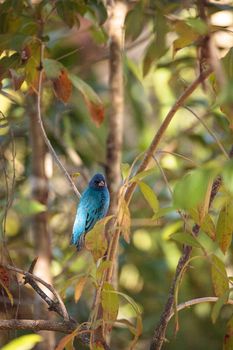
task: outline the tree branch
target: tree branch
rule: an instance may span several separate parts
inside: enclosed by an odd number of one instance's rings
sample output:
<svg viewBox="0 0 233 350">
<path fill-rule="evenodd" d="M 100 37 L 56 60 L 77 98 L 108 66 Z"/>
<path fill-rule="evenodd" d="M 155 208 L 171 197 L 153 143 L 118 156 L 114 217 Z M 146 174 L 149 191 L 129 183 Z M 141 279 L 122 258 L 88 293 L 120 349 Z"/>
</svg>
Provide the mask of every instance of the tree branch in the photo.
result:
<svg viewBox="0 0 233 350">
<path fill-rule="evenodd" d="M 137 174 L 145 170 L 149 162 L 157 148 L 159 143 L 161 139 L 168 127 L 172 119 L 179 108 L 183 105 L 185 101 L 193 92 L 199 85 L 201 83 L 212 73 L 212 69 L 208 69 L 207 71 L 201 72 L 199 76 L 189 85 L 175 103 L 171 109 L 168 113 L 154 137 L 150 145 L 145 154 L 144 158 L 141 163 L 136 173 Z M 134 181 L 128 188 L 126 192 L 125 197 L 126 201 L 129 202 L 134 191 L 137 185 Z"/>
<path fill-rule="evenodd" d="M 1 266 L 6 269 L 9 270 L 16 272 L 24 276 L 25 278 L 25 283 L 29 283 L 32 287 L 49 306 L 49 309 L 55 311 L 67 321 L 71 319 L 61 298 L 58 293 L 51 285 L 44 281 L 40 278 L 29 272 L 25 271 L 13 266 L 1 264 L 0 266 Z M 44 293 L 41 289 L 36 283 L 35 281 L 39 282 L 40 283 L 46 287 L 56 298 L 58 302 L 55 302 Z M 72 322 L 74 322 L 73 319 Z"/>
<path fill-rule="evenodd" d="M 26 320 L 22 319 L 18 320 L 17 319 L 13 319 L 11 320 L 0 320 L 0 330 L 25 330 L 42 331 L 40 330 L 55 331 L 65 333 L 70 333 L 74 331 L 77 327 L 78 326 L 71 321 L 66 321 L 60 322 L 49 320 Z"/>
</svg>

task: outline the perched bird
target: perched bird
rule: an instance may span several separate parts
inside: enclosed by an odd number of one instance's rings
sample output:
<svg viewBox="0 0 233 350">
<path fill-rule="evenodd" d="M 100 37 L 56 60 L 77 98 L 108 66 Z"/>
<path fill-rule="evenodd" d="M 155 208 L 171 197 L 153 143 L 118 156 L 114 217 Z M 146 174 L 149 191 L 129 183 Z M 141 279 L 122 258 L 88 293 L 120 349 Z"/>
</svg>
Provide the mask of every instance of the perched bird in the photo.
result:
<svg viewBox="0 0 233 350">
<path fill-rule="evenodd" d="M 84 191 L 82 195 L 78 206 L 72 234 L 71 243 L 76 246 L 79 252 L 84 246 L 85 240 L 85 234 L 93 228 L 96 222 L 103 218 L 107 213 L 109 206 L 110 198 L 108 189 L 106 184 L 105 177 L 101 174 L 95 174 L 90 181 L 88 187 Z"/>
</svg>

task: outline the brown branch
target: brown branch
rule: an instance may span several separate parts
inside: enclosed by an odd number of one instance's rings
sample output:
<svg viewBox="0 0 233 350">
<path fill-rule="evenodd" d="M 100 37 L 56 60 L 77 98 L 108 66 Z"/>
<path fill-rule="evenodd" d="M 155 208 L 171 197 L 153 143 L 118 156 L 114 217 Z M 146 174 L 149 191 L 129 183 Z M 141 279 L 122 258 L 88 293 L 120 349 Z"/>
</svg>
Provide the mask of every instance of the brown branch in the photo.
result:
<svg viewBox="0 0 233 350">
<path fill-rule="evenodd" d="M 183 253 L 178 262 L 174 278 L 173 278 L 169 293 L 169 295 L 163 311 L 160 318 L 158 325 L 155 330 L 150 346 L 150 350 L 161 350 L 165 337 L 167 327 L 173 311 L 174 302 L 175 298 L 175 290 L 177 283 L 180 279 L 182 273 L 190 257 L 192 250 L 192 246 L 184 246 Z M 209 209 L 221 185 L 222 181 L 221 177 L 219 175 L 215 180 L 212 186 L 210 197 L 209 205 Z M 195 224 L 192 229 L 194 236 L 198 236 L 200 228 L 200 225 Z M 229 156 L 232 157 L 233 155 L 233 146 L 229 152 Z"/>
<path fill-rule="evenodd" d="M 30 272 L 25 271 L 13 266 L 11 266 L 7 264 L 1 264 L 2 267 L 8 270 L 10 270 L 18 273 L 24 276 L 25 278 L 25 283 L 29 283 L 32 287 L 41 297 L 49 306 L 50 310 L 56 311 L 58 314 L 64 318 L 65 321 L 70 320 L 70 318 L 63 302 L 57 291 L 49 284 L 40 278 L 35 275 L 30 273 Z M 44 293 L 41 289 L 35 282 L 36 281 L 43 285 L 54 295 L 57 300 L 57 302 L 55 302 Z"/>
<path fill-rule="evenodd" d="M 172 119 L 179 108 L 183 105 L 186 100 L 193 92 L 199 85 L 201 83 L 212 73 L 212 69 L 208 69 L 207 71 L 201 72 L 199 76 L 186 88 L 182 94 L 177 100 L 171 109 L 168 113 L 154 137 L 149 147 L 146 152 L 143 160 L 138 169 L 136 175 L 144 170 L 145 170 L 149 163 L 149 162 L 157 148 L 160 141 L 168 127 Z M 127 202 L 129 202 L 134 191 L 137 185 L 134 181 L 128 188 L 125 197 Z"/>
<path fill-rule="evenodd" d="M 110 214 L 116 214 L 118 198 L 118 193 L 121 183 L 121 171 L 120 167 L 121 165 L 122 151 L 123 129 L 124 105 L 123 65 L 122 58 L 124 33 L 124 21 L 127 11 L 127 7 L 125 3 L 118 0 L 115 4 L 110 7 L 109 27 L 110 49 L 109 65 L 110 74 L 109 81 L 110 93 L 111 107 L 108 125 L 107 149 L 106 160 L 106 175 L 111 196 L 110 211 L 109 209 Z"/>
<path fill-rule="evenodd" d="M 70 321 L 66 321 L 60 322 L 49 320 L 35 320 L 13 319 L 11 320 L 0 320 L 0 330 L 25 330 L 42 331 L 40 330 L 55 331 L 65 333 L 70 333 L 74 331 L 77 327 L 77 325 Z"/>
<path fill-rule="evenodd" d="M 109 40 L 110 44 L 109 51 L 109 72 L 110 70 L 109 82 L 111 106 L 110 114 L 108 124 L 108 134 L 106 147 L 107 151 L 106 156 L 106 174 L 108 186 L 110 193 L 111 199 L 109 211 L 109 215 L 116 215 L 118 207 L 118 197 L 121 184 L 121 165 L 122 153 L 123 131 L 124 105 L 123 63 L 122 56 L 124 41 L 124 23 L 127 12 L 127 3 L 123 1 L 109 2 Z M 105 274 L 96 293 L 93 309 L 94 310 L 92 322 L 95 323 L 96 319 L 103 319 L 103 312 L 100 300 L 102 287 L 105 280 L 109 280 L 108 276 Z M 97 340 L 101 342 L 105 349 L 107 349 L 106 339 L 110 332 L 110 327 L 104 328 L 101 324 L 91 336 L 91 343 Z M 108 249 L 108 254 L 111 247 L 111 241 L 110 228 L 114 226 L 114 220 L 108 225 L 107 238 L 109 244 Z M 117 274 L 117 259 L 115 259 L 114 270 L 115 274 Z M 118 235 L 115 231 L 113 235 Z M 110 283 L 113 282 L 111 277 Z"/>
</svg>

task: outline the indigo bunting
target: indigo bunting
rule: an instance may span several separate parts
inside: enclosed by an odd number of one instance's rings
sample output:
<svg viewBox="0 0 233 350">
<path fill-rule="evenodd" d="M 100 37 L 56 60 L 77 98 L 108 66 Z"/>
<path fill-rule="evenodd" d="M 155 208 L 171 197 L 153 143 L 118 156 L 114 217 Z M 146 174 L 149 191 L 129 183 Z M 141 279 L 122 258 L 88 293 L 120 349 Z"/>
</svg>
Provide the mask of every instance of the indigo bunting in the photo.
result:
<svg viewBox="0 0 233 350">
<path fill-rule="evenodd" d="M 96 222 L 103 218 L 107 213 L 109 206 L 110 198 L 109 193 L 104 176 L 101 174 L 95 174 L 90 181 L 88 187 L 84 191 L 82 195 L 78 206 L 72 234 L 71 243 L 76 246 L 78 251 L 82 250 L 84 246 L 85 240 L 85 234 L 93 228 Z"/>
</svg>

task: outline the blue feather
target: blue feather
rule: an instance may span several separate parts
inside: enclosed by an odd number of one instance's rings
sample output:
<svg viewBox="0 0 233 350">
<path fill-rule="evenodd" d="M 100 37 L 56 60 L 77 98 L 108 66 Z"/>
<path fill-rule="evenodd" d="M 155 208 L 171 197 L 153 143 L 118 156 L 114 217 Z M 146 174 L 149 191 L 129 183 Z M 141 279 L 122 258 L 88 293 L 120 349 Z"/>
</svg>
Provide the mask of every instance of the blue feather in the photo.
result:
<svg viewBox="0 0 233 350">
<path fill-rule="evenodd" d="M 109 207 L 110 199 L 109 193 L 104 176 L 101 174 L 95 174 L 90 182 L 88 186 L 83 193 L 78 206 L 72 233 L 71 243 L 76 246 L 78 251 L 84 247 L 85 241 L 85 234 L 91 230 L 95 226 L 96 222 L 103 218 L 107 213 Z"/>
</svg>

